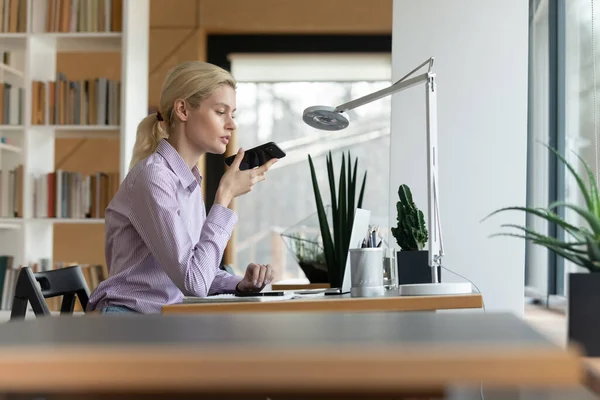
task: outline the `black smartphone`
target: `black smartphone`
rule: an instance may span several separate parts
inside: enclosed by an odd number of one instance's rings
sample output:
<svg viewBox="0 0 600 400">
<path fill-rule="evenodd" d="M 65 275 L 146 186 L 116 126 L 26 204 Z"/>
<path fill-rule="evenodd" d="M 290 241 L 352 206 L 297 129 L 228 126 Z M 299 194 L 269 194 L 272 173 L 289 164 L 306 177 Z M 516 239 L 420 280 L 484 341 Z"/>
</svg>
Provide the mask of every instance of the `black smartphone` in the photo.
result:
<svg viewBox="0 0 600 400">
<path fill-rule="evenodd" d="M 280 159 L 286 156 L 286 153 L 282 150 L 273 142 L 269 142 L 253 148 L 246 150 L 243 158 L 240 164 L 240 170 L 252 169 L 261 166 L 271 159 L 274 158 Z M 225 159 L 225 163 L 230 166 L 235 158 L 236 154 L 230 156 Z"/>
<path fill-rule="evenodd" d="M 286 293 L 283 291 L 268 291 L 264 292 L 241 292 L 235 293 L 235 296 L 240 297 L 254 297 L 259 296 L 263 297 L 270 296 L 282 296 Z"/>
</svg>

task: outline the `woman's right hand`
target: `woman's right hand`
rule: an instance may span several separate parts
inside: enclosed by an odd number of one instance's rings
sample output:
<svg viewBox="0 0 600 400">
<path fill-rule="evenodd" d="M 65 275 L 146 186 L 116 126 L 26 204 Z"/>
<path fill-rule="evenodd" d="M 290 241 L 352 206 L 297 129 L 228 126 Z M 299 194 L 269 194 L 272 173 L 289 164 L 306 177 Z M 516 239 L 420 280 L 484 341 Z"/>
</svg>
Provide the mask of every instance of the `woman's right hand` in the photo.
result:
<svg viewBox="0 0 600 400">
<path fill-rule="evenodd" d="M 221 178 L 215 199 L 215 203 L 228 207 L 232 199 L 239 196 L 250 192 L 255 184 L 266 179 L 265 174 L 269 169 L 278 159 L 275 158 L 271 159 L 261 166 L 253 169 L 245 170 L 240 170 L 239 167 L 244 155 L 244 150 L 240 148 L 233 162 Z"/>
</svg>

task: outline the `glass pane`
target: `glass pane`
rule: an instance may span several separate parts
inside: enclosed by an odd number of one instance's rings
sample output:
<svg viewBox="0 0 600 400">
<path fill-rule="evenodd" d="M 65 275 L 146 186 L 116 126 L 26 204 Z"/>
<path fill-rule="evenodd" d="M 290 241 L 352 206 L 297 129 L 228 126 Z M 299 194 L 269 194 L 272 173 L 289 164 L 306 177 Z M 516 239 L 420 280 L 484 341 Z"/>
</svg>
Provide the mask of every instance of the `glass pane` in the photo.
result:
<svg viewBox="0 0 600 400">
<path fill-rule="evenodd" d="M 236 235 L 236 269 L 240 274 L 250 262 L 271 263 L 279 270 L 281 280 L 308 282 L 293 256 L 279 234 L 317 212 L 308 161 L 309 153 L 313 159 L 321 193 L 325 204 L 330 204 L 330 199 L 325 157 L 328 152 L 332 152 L 337 183 L 342 153 L 350 152 L 353 159 L 358 157 L 358 179 L 361 183 L 364 170 L 368 171 L 363 207 L 372 211 L 372 223 L 387 229 L 387 193 L 389 170 L 390 96 L 350 111 L 351 124 L 347 129 L 335 132 L 320 131 L 310 127 L 302 121 L 302 113 L 305 108 L 314 105 L 328 105 L 335 106 L 388 86 L 390 81 L 362 81 L 358 82 L 243 82 L 238 84 L 237 106 L 238 144 L 246 149 L 271 141 L 276 143 L 288 154 L 267 173 L 267 180 L 256 186 L 251 193 L 236 199 L 236 208 L 239 219 Z"/>
<path fill-rule="evenodd" d="M 566 158 L 575 167 L 580 175 L 585 173 L 585 169 L 576 156 L 581 156 L 592 169 L 596 170 L 596 161 L 594 131 L 594 91 L 598 89 L 594 84 L 594 56 L 598 67 L 598 54 L 600 46 L 598 39 L 598 22 L 594 22 L 595 48 L 595 56 L 592 50 L 592 5 L 590 0 L 576 0 L 566 2 L 565 44 L 566 58 L 565 84 L 566 140 Z M 565 172 L 565 202 L 580 204 L 585 207 L 585 204 L 575 180 L 570 173 Z M 568 221 L 577 226 L 587 226 L 586 222 L 570 210 L 566 210 L 565 214 Z M 565 260 L 565 274 L 586 271 Z M 594 0 L 594 11 L 599 13 L 600 1 Z M 563 292 L 567 293 L 567 287 Z M 595 72 L 600 73 L 600 69 Z"/>
<path fill-rule="evenodd" d="M 540 143 L 549 144 L 549 68 L 548 1 L 541 1 L 535 11 L 531 28 L 531 76 L 530 89 L 532 93 L 532 100 L 530 112 L 530 131 L 529 140 L 530 156 L 528 172 L 529 207 L 544 207 L 548 206 L 549 192 L 548 149 Z M 526 287 L 537 294 L 544 295 L 548 294 L 548 251 L 543 247 L 527 242 L 526 273 Z M 527 225 L 532 229 L 545 235 L 548 231 L 548 225 L 543 219 L 527 217 Z"/>
</svg>

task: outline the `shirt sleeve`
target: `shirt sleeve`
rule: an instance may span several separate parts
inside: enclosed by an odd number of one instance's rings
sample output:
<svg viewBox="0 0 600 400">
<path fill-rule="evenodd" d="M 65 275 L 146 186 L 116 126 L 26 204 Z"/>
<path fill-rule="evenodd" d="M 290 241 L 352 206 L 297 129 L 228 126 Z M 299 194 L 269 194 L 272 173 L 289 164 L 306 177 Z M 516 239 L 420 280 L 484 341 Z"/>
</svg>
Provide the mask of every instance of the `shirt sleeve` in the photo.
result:
<svg viewBox="0 0 600 400">
<path fill-rule="evenodd" d="M 131 188 L 130 220 L 142 239 L 169 277 L 184 295 L 203 297 L 208 295 L 215 279 L 220 273 L 218 266 L 237 220 L 235 213 L 226 207 L 213 207 L 204 222 L 199 240 L 196 244 L 191 240 L 184 222 L 180 216 L 180 207 L 177 197 L 177 184 L 169 174 L 170 172 L 155 165 L 149 165 L 145 171 L 140 173 Z M 234 280 L 221 278 L 225 287 L 229 288 Z"/>
<path fill-rule="evenodd" d="M 233 275 L 223 270 L 219 269 L 211 287 L 209 291 L 209 295 L 220 293 L 232 293 L 236 291 L 237 284 L 242 280 L 242 276 Z"/>
</svg>

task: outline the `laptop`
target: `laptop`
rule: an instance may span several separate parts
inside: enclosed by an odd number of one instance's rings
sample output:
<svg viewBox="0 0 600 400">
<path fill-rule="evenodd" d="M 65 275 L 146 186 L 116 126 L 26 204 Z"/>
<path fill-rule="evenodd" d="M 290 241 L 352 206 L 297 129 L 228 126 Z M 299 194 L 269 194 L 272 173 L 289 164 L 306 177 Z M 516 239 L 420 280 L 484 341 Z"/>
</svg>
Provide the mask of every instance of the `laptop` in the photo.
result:
<svg viewBox="0 0 600 400">
<path fill-rule="evenodd" d="M 356 211 L 350 238 L 349 249 L 360 248 L 363 240 L 368 232 L 370 219 L 371 211 L 365 209 L 357 208 Z M 338 288 L 318 289 L 295 290 L 294 292 L 298 294 L 306 294 L 325 293 L 325 295 L 337 295 L 350 293 L 351 287 L 351 266 L 350 257 L 348 252 L 343 278 L 342 287 Z"/>
</svg>

